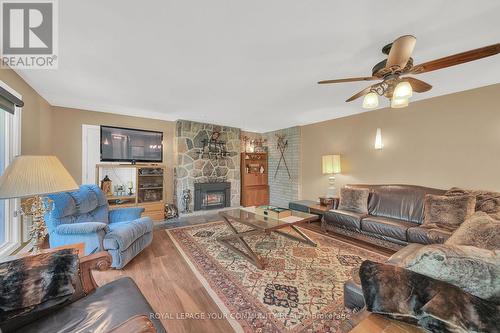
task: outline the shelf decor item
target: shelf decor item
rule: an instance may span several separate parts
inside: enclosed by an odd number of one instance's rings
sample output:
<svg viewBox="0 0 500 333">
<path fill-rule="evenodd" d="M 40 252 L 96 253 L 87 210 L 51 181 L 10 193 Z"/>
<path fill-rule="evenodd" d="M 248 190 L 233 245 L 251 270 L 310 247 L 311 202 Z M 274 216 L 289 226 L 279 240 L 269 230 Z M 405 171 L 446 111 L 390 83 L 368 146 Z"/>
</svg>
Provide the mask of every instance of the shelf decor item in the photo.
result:
<svg viewBox="0 0 500 333">
<path fill-rule="evenodd" d="M 113 195 L 112 186 L 112 182 L 108 176 L 109 175 L 105 175 L 105 176 L 101 181 L 101 185 L 100 187 L 101 189 L 105 194 L 110 196 Z"/>
<path fill-rule="evenodd" d="M 21 205 L 21 214 L 25 216 L 31 216 L 33 221 L 30 232 L 30 236 L 33 246 L 32 254 L 39 253 L 41 244 L 42 244 L 47 233 L 44 216 L 52 210 L 52 201 L 44 195 L 55 193 L 68 192 L 78 190 L 78 186 L 72 177 L 56 156 L 21 155 L 14 158 L 0 178 L 0 199 L 21 198 L 26 198 Z"/>
</svg>

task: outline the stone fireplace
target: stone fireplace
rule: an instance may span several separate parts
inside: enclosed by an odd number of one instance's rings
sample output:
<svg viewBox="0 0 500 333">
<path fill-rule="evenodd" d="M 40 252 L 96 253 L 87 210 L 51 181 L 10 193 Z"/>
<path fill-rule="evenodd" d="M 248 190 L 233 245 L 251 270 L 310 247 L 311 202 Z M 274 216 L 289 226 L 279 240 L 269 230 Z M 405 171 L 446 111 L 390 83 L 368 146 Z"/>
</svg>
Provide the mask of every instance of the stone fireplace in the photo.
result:
<svg viewBox="0 0 500 333">
<path fill-rule="evenodd" d="M 184 203 L 183 196 L 186 190 L 190 193 L 189 211 L 198 210 L 196 206 L 198 199 L 195 193 L 201 184 L 206 187 L 212 187 L 216 184 L 229 184 L 228 192 L 224 192 L 224 207 L 233 206 L 239 206 L 240 202 L 240 129 L 224 126 L 179 120 L 176 123 L 176 144 L 177 162 L 174 171 L 174 198 L 180 211 L 184 211 Z M 222 156 L 215 154 L 200 154 L 208 140 L 212 137 L 215 131 L 219 134 L 218 140 L 225 143 L 226 153 Z M 215 208 L 216 201 L 222 199 L 214 194 L 206 198 L 208 204 L 207 209 Z"/>
<path fill-rule="evenodd" d="M 194 183 L 194 211 L 202 210 L 206 210 L 222 208 L 231 206 L 231 183 L 227 182 L 218 182 L 214 183 Z"/>
</svg>

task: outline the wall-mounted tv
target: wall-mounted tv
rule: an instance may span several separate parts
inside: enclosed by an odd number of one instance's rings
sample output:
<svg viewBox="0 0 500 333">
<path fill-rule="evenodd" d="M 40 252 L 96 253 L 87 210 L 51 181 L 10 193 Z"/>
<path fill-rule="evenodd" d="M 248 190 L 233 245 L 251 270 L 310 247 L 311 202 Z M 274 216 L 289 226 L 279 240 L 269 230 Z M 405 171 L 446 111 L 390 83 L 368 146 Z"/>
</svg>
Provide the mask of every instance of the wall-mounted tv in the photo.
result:
<svg viewBox="0 0 500 333">
<path fill-rule="evenodd" d="M 163 132 L 107 126 L 100 126 L 101 161 L 116 162 L 142 162 L 159 163 L 163 162 Z"/>
</svg>

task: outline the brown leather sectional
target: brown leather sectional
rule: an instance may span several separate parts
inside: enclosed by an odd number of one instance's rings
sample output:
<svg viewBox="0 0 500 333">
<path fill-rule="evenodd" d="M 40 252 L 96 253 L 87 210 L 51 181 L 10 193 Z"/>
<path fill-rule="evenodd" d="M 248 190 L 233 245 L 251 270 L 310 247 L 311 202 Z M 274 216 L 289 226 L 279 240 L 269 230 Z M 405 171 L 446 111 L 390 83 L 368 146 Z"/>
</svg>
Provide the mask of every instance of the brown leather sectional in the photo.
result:
<svg viewBox="0 0 500 333">
<path fill-rule="evenodd" d="M 443 243 L 452 233 L 439 229 L 427 229 L 420 227 L 424 219 L 424 200 L 426 194 L 443 195 L 446 190 L 411 185 L 369 185 L 355 184 L 346 187 L 367 188 L 371 191 L 368 201 L 368 215 L 344 210 L 335 209 L 325 213 L 322 222 L 322 229 L 333 232 L 337 228 L 345 229 L 384 240 L 404 246 L 410 243 L 430 244 L 435 243 Z"/>
</svg>

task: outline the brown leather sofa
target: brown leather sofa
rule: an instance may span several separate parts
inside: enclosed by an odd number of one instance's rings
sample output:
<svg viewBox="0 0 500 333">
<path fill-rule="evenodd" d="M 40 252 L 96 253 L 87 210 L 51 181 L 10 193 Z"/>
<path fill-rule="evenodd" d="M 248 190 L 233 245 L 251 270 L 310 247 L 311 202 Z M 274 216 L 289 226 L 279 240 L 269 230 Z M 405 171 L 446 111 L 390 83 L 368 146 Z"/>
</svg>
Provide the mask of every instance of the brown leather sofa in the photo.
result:
<svg viewBox="0 0 500 333">
<path fill-rule="evenodd" d="M 424 218 L 424 200 L 426 194 L 442 195 L 447 191 L 439 189 L 410 185 L 360 185 L 346 185 L 350 187 L 371 189 L 368 201 L 368 214 L 362 214 L 350 211 L 334 209 L 324 214 L 322 222 L 322 229 L 329 231 L 338 231 L 343 229 L 373 237 L 402 246 L 412 243 L 428 244 L 444 242 L 452 233 L 438 229 L 426 229 L 420 227 Z"/>
</svg>

